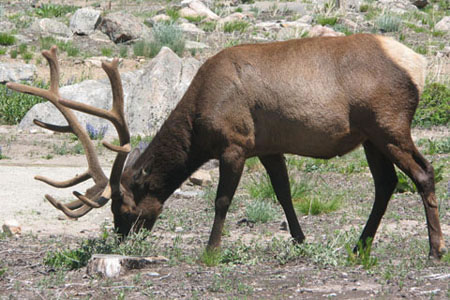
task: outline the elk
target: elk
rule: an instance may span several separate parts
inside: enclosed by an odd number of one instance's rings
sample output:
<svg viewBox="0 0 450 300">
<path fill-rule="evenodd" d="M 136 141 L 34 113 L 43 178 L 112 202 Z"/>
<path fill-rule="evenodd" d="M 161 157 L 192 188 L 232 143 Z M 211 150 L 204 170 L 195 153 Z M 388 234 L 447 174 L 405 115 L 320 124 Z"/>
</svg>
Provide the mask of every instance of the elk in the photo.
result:
<svg viewBox="0 0 450 300">
<path fill-rule="evenodd" d="M 301 243 L 305 238 L 293 207 L 284 153 L 325 159 L 346 154 L 362 144 L 375 184 L 375 201 L 367 223 L 360 237 L 361 244 L 366 248 L 368 239 L 373 239 L 397 182 L 394 164 L 410 177 L 416 185 L 423 201 L 427 222 L 431 257 L 440 258 L 446 250 L 439 220 L 432 165 L 417 151 L 411 136 L 411 122 L 424 86 L 426 60 L 405 46 L 387 37 L 367 34 L 356 34 L 346 37 L 309 38 L 260 44 L 246 44 L 225 49 L 209 59 L 201 66 L 188 89 L 147 148 L 141 154 L 139 150 L 130 151 L 130 136 L 124 116 L 122 88 L 117 61 L 103 63 L 103 67 L 110 80 L 113 93 L 113 108 L 108 111 L 61 98 L 58 91 L 59 71 L 55 47 L 43 53 L 49 63 L 51 71 L 51 84 L 48 91 L 9 82 L 9 88 L 48 99 L 59 109 L 68 122 L 68 126 L 58 126 L 35 120 L 36 125 L 58 132 L 71 132 L 77 135 L 83 144 L 87 156 L 88 170 L 72 179 L 60 182 L 39 176 L 35 178 L 58 188 L 69 187 L 91 178 L 96 184 L 84 193 L 73 192 L 77 199 L 66 205 L 46 194 L 48 201 L 70 217 L 81 217 L 92 209 L 103 206 L 111 199 L 115 228 L 122 235 L 141 228 L 151 230 L 167 199 L 193 172 L 210 159 L 218 159 L 220 175 L 215 203 L 215 215 L 207 249 L 215 249 L 220 246 L 222 230 L 227 212 L 243 171 L 246 158 L 257 156 L 267 171 L 277 197 L 285 213 L 293 240 Z M 116 128 L 119 136 L 120 147 L 103 142 L 105 147 L 117 153 L 109 180 L 100 169 L 91 141 L 71 110 L 73 109 L 110 120 Z"/>
</svg>

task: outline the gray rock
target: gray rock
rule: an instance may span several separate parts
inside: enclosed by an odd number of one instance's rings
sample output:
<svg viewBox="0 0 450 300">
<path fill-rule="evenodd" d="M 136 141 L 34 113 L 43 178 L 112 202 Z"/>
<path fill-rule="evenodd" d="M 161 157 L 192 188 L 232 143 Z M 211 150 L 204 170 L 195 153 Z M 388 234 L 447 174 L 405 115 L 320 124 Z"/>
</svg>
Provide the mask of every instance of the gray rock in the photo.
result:
<svg viewBox="0 0 450 300">
<path fill-rule="evenodd" d="M 70 37 L 72 34 L 71 30 L 64 24 L 53 19 L 45 18 L 43 19 L 36 19 L 33 23 L 30 28 L 30 30 L 43 36 L 51 36 L 55 35 L 63 37 Z"/>
<path fill-rule="evenodd" d="M 124 93 L 125 112 L 131 135 L 154 135 L 185 92 L 201 63 L 192 58 L 180 59 L 170 48 L 163 47 L 158 55 L 144 68 L 138 71 L 121 74 Z M 109 81 L 105 80 L 88 80 L 74 85 L 62 87 L 59 91 L 63 98 L 74 100 L 105 109 L 111 106 L 112 93 Z M 63 125 L 67 124 L 59 112 L 49 101 L 35 105 L 25 116 L 19 125 L 21 130 L 29 130 L 37 127 L 32 123 L 33 119 L 37 119 L 54 124 Z M 103 119 L 81 113 L 75 112 L 81 124 L 85 125 L 89 123 L 95 128 L 100 128 L 107 125 L 109 129 L 106 134 L 115 136 L 117 134 L 109 122 Z"/>
<path fill-rule="evenodd" d="M 147 39 L 151 36 L 150 32 L 144 24 L 139 21 L 136 17 L 131 14 L 120 12 L 110 14 L 103 18 L 99 26 L 100 30 L 109 36 L 111 40 L 117 43 L 121 43 L 134 40 L 141 38 L 143 39 Z"/>
<path fill-rule="evenodd" d="M 189 178 L 189 181 L 195 185 L 204 186 L 206 186 L 211 185 L 212 181 L 212 180 L 211 176 L 209 172 L 205 170 L 200 169 L 193 173 Z"/>
<path fill-rule="evenodd" d="M 183 0 L 181 3 L 183 7 L 179 12 L 181 17 L 198 17 L 202 16 L 212 20 L 218 20 L 219 18 L 220 17 L 213 12 L 202 2 L 198 0 Z"/>
<path fill-rule="evenodd" d="M 91 8 L 87 7 L 83 8 L 77 10 L 71 18 L 69 27 L 73 33 L 81 35 L 88 35 L 94 32 L 94 31 L 101 21 L 100 16 L 101 12 Z"/>
<path fill-rule="evenodd" d="M 201 29 L 198 28 L 195 24 L 189 23 L 181 23 L 179 27 L 180 27 L 183 32 L 188 34 L 195 35 L 202 35 L 206 33 Z"/>
<path fill-rule="evenodd" d="M 4 63 L 0 62 L 0 83 L 13 82 L 17 82 L 26 81 L 30 82 L 34 80 L 36 76 L 37 71 L 36 66 L 28 64 L 16 63 Z"/>
<path fill-rule="evenodd" d="M 450 31 L 450 16 L 446 16 L 440 20 L 434 27 L 435 30 L 442 31 Z"/>
</svg>

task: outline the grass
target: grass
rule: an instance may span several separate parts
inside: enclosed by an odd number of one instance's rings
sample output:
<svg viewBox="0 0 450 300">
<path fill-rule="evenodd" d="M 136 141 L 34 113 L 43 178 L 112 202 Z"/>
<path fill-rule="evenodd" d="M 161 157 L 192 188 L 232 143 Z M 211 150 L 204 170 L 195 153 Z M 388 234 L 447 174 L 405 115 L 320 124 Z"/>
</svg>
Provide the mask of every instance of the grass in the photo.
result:
<svg viewBox="0 0 450 300">
<path fill-rule="evenodd" d="M 113 49 L 109 47 L 103 47 L 102 49 L 101 47 L 101 52 L 102 56 L 111 57 L 113 56 Z"/>
<path fill-rule="evenodd" d="M 185 45 L 185 41 L 183 33 L 179 27 L 173 24 L 157 23 L 153 28 L 153 40 L 149 42 L 147 41 L 140 41 L 134 44 L 133 51 L 135 56 L 154 57 L 157 55 L 163 46 L 169 47 L 171 49 L 179 56 L 182 56 L 184 51 Z"/>
<path fill-rule="evenodd" d="M 260 201 L 256 200 L 247 204 L 245 214 L 248 220 L 248 221 L 256 223 L 266 223 L 270 221 L 274 220 L 277 214 L 277 210 L 274 208 L 272 203 L 268 201 Z"/>
<path fill-rule="evenodd" d="M 58 46 L 59 51 L 63 51 L 67 53 L 68 56 L 73 57 L 77 56 L 80 54 L 80 50 L 75 46 L 74 46 L 72 42 L 66 42 L 58 40 L 52 37 L 41 37 L 40 40 L 40 46 L 41 50 L 48 50 L 54 45 Z"/>
<path fill-rule="evenodd" d="M 337 23 L 338 18 L 334 16 L 330 17 L 331 16 L 320 16 L 322 15 L 318 16 L 316 20 L 317 24 L 324 26 L 326 25 L 333 26 Z"/>
<path fill-rule="evenodd" d="M 399 17 L 392 15 L 389 14 L 385 14 L 378 17 L 375 22 L 376 28 L 382 32 L 395 32 L 399 31 L 402 21 Z"/>
<path fill-rule="evenodd" d="M 329 213 L 338 210 L 342 204 L 341 196 L 331 195 L 331 199 L 327 199 L 324 195 L 316 195 L 310 196 L 303 198 L 296 198 L 293 200 L 294 208 L 298 211 L 306 215 L 316 215 Z"/>
<path fill-rule="evenodd" d="M 99 238 L 91 238 L 86 240 L 82 240 L 75 249 L 65 248 L 47 252 L 47 253 L 44 259 L 44 264 L 58 269 L 70 270 L 77 269 L 86 266 L 92 254 L 109 254 L 132 255 L 144 256 L 152 254 L 152 244 L 146 239 L 150 237 L 150 232 L 144 229 L 139 231 L 139 233 L 133 233 L 126 237 L 124 241 L 121 243 L 117 235 L 104 227 L 102 232 Z"/>
<path fill-rule="evenodd" d="M 11 125 L 18 124 L 22 119 L 31 107 L 38 103 L 46 101 L 39 97 L 17 92 L 7 89 L 5 85 L 0 85 L 0 124 L 6 124 Z M 40 87 L 45 88 L 45 84 L 41 83 L 35 83 L 32 85 Z"/>
<path fill-rule="evenodd" d="M 436 83 L 428 83 L 425 87 L 423 92 L 413 120 L 412 125 L 427 128 L 432 126 L 441 125 L 448 126 L 450 121 L 450 88 L 444 84 Z"/>
<path fill-rule="evenodd" d="M 48 4 L 41 4 L 39 7 L 34 10 L 35 15 L 42 18 L 48 18 L 61 17 L 67 14 L 68 13 L 73 13 L 80 7 L 68 5 Z"/>
<path fill-rule="evenodd" d="M 417 143 L 417 145 L 424 149 L 423 153 L 428 155 L 441 154 L 446 154 L 450 153 L 450 137 L 440 139 L 436 140 L 430 139 L 420 139 Z"/>
<path fill-rule="evenodd" d="M 243 21 L 237 20 L 239 21 L 236 21 L 226 22 L 223 27 L 224 32 L 229 33 L 238 32 L 242 34 L 243 33 L 249 28 L 250 24 L 249 22 Z"/>
<path fill-rule="evenodd" d="M 346 244 L 346 248 L 348 256 L 348 262 L 352 265 L 362 265 L 365 270 L 369 269 L 373 267 L 377 264 L 377 258 L 370 255 L 372 246 L 373 239 L 372 238 L 368 238 L 366 242 L 366 248 L 363 248 L 362 243 L 362 241 L 358 241 L 357 246 L 358 249 L 356 255 L 354 252 L 353 254 L 353 249 L 351 245 L 350 244 Z"/>
<path fill-rule="evenodd" d="M 15 36 L 12 35 L 7 33 L 0 33 L 0 45 L 4 46 L 8 46 L 13 45 L 15 44 L 16 40 Z"/>
</svg>

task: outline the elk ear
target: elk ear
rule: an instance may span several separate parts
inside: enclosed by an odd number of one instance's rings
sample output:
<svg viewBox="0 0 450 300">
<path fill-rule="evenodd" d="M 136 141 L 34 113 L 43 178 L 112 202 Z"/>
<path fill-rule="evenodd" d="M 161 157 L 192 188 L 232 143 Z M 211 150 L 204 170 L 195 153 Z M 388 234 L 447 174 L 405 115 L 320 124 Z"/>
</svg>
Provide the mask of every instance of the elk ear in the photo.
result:
<svg viewBox="0 0 450 300">
<path fill-rule="evenodd" d="M 140 149 L 137 147 L 128 155 L 124 169 L 130 168 L 135 162 L 140 155 L 141 153 Z"/>
</svg>

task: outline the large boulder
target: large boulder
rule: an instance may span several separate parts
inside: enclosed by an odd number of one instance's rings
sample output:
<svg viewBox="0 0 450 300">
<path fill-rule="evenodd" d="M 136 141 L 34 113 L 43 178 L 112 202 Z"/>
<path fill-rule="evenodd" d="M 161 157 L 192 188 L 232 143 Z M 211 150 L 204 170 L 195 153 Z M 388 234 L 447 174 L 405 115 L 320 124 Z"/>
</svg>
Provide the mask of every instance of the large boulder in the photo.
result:
<svg viewBox="0 0 450 300">
<path fill-rule="evenodd" d="M 13 82 L 32 81 L 35 79 L 37 70 L 35 66 L 30 64 L 16 63 L 4 63 L 0 62 L 0 83 Z"/>
<path fill-rule="evenodd" d="M 121 74 L 124 96 L 126 118 L 132 135 L 152 135 L 156 133 L 170 112 L 180 100 L 200 66 L 200 62 L 192 58 L 181 59 L 169 48 L 163 47 L 160 52 L 147 66 L 140 70 Z M 112 97 L 111 88 L 108 80 L 88 80 L 74 85 L 62 87 L 60 93 L 62 97 L 105 109 L 111 106 Z M 54 124 L 65 125 L 66 123 L 62 116 L 51 103 L 46 102 L 35 105 L 25 116 L 19 125 L 20 129 L 27 130 L 36 128 L 32 121 L 37 119 Z M 105 120 L 85 114 L 76 112 L 78 118 L 83 126 L 89 124 L 98 129 L 108 125 L 107 135 L 116 135 L 111 124 Z"/>
<path fill-rule="evenodd" d="M 181 3 L 183 7 L 179 12 L 181 17 L 204 17 L 208 19 L 215 20 L 221 19 L 220 18 L 220 17 L 209 9 L 204 3 L 198 0 L 183 0 Z"/>
<path fill-rule="evenodd" d="M 72 34 L 71 30 L 64 24 L 53 19 L 45 18 L 41 19 L 36 19 L 33 23 L 30 28 L 30 30 L 42 36 L 54 36 L 54 35 L 62 37 L 70 37 Z"/>
<path fill-rule="evenodd" d="M 110 14 L 103 18 L 99 26 L 100 30 L 109 36 L 111 40 L 117 43 L 121 43 L 141 38 L 146 39 L 150 39 L 150 33 L 149 29 L 134 16 L 130 14 L 122 12 L 119 12 Z"/>
<path fill-rule="evenodd" d="M 101 12 L 96 10 L 92 8 L 87 7 L 83 8 L 77 10 L 71 18 L 69 27 L 73 33 L 80 35 L 88 35 L 94 32 L 94 31 L 101 21 L 100 16 Z"/>
<path fill-rule="evenodd" d="M 435 26 L 434 29 L 440 31 L 450 31 L 450 16 L 446 16 L 440 20 Z"/>
</svg>

